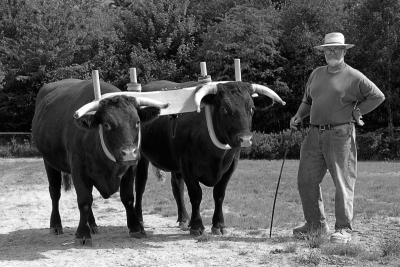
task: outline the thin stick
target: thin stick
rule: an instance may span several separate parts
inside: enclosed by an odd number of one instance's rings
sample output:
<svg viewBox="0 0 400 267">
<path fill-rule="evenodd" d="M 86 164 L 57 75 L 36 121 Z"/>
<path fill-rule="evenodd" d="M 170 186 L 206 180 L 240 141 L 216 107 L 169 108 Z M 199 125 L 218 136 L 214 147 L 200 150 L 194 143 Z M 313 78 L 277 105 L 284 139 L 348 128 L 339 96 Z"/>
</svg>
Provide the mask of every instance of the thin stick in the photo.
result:
<svg viewBox="0 0 400 267">
<path fill-rule="evenodd" d="M 100 100 L 101 96 L 100 85 L 99 74 L 98 70 L 93 70 L 92 72 L 92 76 L 94 92 L 94 96 L 95 100 Z"/>
<path fill-rule="evenodd" d="M 131 68 L 129 69 L 130 73 L 130 82 L 133 83 L 137 83 L 137 79 L 136 68 Z"/>
<path fill-rule="evenodd" d="M 278 191 L 282 174 L 283 167 L 285 162 L 289 146 L 287 141 L 285 144 L 285 149 L 282 163 L 278 180 L 275 193 L 273 205 L 272 212 L 270 227 L 270 232 L 269 236 L 271 239 L 273 223 L 275 207 L 277 196 Z M 289 140 L 291 140 L 293 132 L 293 130 L 292 129 L 289 136 Z"/>
<path fill-rule="evenodd" d="M 207 73 L 206 62 L 200 62 L 201 74 L 202 78 L 203 77 L 207 76 Z"/>
<path fill-rule="evenodd" d="M 235 81 L 242 81 L 241 76 L 241 72 L 240 59 L 234 59 L 235 76 Z"/>
</svg>

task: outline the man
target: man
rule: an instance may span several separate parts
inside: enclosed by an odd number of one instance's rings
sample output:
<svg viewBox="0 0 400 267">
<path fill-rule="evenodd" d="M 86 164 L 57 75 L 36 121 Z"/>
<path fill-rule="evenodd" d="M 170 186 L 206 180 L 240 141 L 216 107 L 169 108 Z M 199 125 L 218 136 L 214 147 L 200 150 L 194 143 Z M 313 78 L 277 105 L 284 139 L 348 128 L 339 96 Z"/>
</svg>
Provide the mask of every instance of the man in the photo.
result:
<svg viewBox="0 0 400 267">
<path fill-rule="evenodd" d="M 314 47 L 324 52 L 327 66 L 318 67 L 311 74 L 307 83 L 303 99 L 296 114 L 290 119 L 290 127 L 295 130 L 305 117 L 310 116 L 310 128 L 301 148 L 298 175 L 298 187 L 302 203 L 304 215 L 306 221 L 304 225 L 293 230 L 294 235 L 304 235 L 314 232 L 325 235 L 329 231 L 325 216 L 320 184 L 328 168 L 336 187 L 335 202 L 335 214 L 336 218 L 335 231 L 330 238 L 331 242 L 338 243 L 348 243 L 351 239 L 353 209 L 354 189 L 357 173 L 357 157 L 354 122 L 362 126 L 361 116 L 372 111 L 384 101 L 385 97 L 375 84 L 358 71 L 347 65 L 344 61 L 344 57 L 348 49 L 355 45 L 345 43 L 343 34 L 336 32 L 325 34 L 324 44 Z"/>
</svg>

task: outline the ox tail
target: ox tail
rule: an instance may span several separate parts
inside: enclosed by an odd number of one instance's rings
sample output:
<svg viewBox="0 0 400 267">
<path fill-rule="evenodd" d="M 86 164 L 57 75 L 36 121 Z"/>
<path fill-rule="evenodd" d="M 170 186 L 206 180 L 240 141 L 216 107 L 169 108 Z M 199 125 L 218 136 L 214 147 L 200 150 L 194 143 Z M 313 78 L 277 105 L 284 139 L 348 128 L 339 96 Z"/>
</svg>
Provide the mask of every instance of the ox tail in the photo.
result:
<svg viewBox="0 0 400 267">
<path fill-rule="evenodd" d="M 72 178 L 71 174 L 63 172 L 62 173 L 62 181 L 64 186 L 64 190 L 67 191 L 71 190 L 72 184 Z"/>
</svg>

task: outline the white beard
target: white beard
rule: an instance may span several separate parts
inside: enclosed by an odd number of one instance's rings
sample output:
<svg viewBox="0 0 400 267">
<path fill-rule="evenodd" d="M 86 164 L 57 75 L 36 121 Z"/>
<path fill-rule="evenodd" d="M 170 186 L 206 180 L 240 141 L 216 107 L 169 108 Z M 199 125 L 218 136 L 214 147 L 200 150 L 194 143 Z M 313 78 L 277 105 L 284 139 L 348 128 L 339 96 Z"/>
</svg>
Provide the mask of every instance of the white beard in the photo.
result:
<svg viewBox="0 0 400 267">
<path fill-rule="evenodd" d="M 331 67 L 335 67 L 341 64 L 341 62 L 342 64 L 344 60 L 343 56 L 341 59 L 328 59 L 325 57 L 327 64 Z"/>
</svg>

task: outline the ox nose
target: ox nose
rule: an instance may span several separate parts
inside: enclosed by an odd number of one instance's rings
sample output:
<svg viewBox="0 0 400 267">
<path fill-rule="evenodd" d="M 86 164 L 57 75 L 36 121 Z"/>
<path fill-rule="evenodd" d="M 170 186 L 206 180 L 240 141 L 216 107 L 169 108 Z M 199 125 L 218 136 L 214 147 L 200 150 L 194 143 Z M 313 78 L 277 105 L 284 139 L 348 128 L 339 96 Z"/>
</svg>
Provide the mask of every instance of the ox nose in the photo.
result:
<svg viewBox="0 0 400 267">
<path fill-rule="evenodd" d="M 240 146 L 243 147 L 250 147 L 252 144 L 252 135 L 248 135 L 250 136 L 243 136 L 239 137 L 240 142 Z"/>
<path fill-rule="evenodd" d="M 136 148 L 131 148 L 123 149 L 120 154 L 121 156 L 119 161 L 134 161 L 138 160 L 139 152 L 139 150 L 135 147 Z"/>
</svg>

